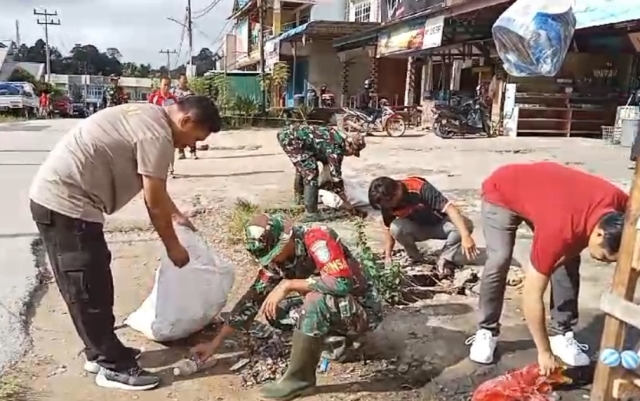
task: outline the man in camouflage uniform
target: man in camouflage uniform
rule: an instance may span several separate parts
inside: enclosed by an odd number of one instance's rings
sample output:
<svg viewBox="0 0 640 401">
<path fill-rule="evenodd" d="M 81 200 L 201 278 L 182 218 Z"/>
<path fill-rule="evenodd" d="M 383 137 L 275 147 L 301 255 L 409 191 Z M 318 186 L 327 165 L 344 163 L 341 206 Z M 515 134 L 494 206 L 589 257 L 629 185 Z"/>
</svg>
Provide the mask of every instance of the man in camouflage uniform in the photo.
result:
<svg viewBox="0 0 640 401">
<path fill-rule="evenodd" d="M 344 183 L 342 177 L 342 163 L 345 156 L 360 156 L 360 151 L 366 147 L 364 136 L 357 134 L 346 136 L 342 135 L 337 129 L 329 127 L 314 127 L 307 125 L 290 125 L 280 130 L 277 137 L 282 148 L 293 163 L 296 170 L 294 185 L 294 195 L 298 204 L 304 203 L 307 214 L 316 215 L 318 211 L 319 174 L 318 169 L 318 161 L 328 166 L 332 180 L 332 191 L 342 198 L 347 209 L 356 212 L 347 200 L 344 191 Z"/>
<path fill-rule="evenodd" d="M 287 217 L 277 214 L 259 214 L 248 222 L 245 233 L 247 250 L 256 257 L 262 266 L 254 283 L 234 307 L 227 322 L 220 333 L 211 343 L 198 345 L 191 352 L 203 361 L 210 357 L 226 337 L 238 329 L 247 329 L 261 310 L 271 325 L 281 329 L 294 329 L 291 358 L 288 369 L 281 379 L 264 387 L 261 391 L 261 399 L 266 400 L 290 400 L 316 385 L 316 370 L 321 356 L 324 339 L 331 335 L 345 336 L 352 339 L 376 328 L 382 320 L 382 307 L 375 287 L 364 275 L 358 262 L 332 229 L 322 226 L 309 227 L 293 224 Z"/>
<path fill-rule="evenodd" d="M 106 93 L 107 107 L 117 106 L 121 104 L 128 103 L 127 98 L 123 88 L 119 84 L 119 78 L 115 75 L 110 75 L 110 81 L 111 83 L 109 87 L 107 87 L 105 91 Z"/>
</svg>

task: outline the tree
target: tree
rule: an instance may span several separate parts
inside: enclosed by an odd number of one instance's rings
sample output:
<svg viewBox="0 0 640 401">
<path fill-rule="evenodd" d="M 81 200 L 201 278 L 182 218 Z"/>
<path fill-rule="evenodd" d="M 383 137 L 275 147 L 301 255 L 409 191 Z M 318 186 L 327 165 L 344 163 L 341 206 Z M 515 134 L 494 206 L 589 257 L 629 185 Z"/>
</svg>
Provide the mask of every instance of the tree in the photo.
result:
<svg viewBox="0 0 640 401">
<path fill-rule="evenodd" d="M 103 52 L 94 45 L 78 43 L 73 47 L 68 55 L 64 55 L 55 47 L 50 47 L 52 73 L 57 74 L 82 75 L 100 75 L 107 76 L 112 74 L 143 78 L 158 77 L 162 75 L 166 75 L 176 78 L 181 74 L 186 72 L 186 65 L 180 65 L 170 71 L 164 66 L 157 69 L 152 68 L 150 64 L 139 64 L 131 62 L 124 62 L 121 52 L 116 47 L 109 47 Z M 46 57 L 46 45 L 42 39 L 38 39 L 32 47 L 24 44 L 17 48 L 14 58 L 16 61 L 45 63 Z M 196 68 L 196 75 L 201 76 L 208 71 L 215 69 L 219 55 L 214 53 L 208 48 L 202 48 L 192 60 Z"/>
</svg>

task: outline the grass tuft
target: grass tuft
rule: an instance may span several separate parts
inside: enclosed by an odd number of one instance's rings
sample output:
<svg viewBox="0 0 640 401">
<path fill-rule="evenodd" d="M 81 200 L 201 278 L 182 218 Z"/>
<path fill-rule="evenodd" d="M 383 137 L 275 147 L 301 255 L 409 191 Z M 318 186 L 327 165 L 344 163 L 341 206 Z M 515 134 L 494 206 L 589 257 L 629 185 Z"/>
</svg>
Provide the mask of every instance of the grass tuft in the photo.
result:
<svg viewBox="0 0 640 401">
<path fill-rule="evenodd" d="M 30 390 L 21 380 L 14 376 L 7 376 L 0 378 L 0 401 L 33 401 L 33 397 Z"/>
</svg>

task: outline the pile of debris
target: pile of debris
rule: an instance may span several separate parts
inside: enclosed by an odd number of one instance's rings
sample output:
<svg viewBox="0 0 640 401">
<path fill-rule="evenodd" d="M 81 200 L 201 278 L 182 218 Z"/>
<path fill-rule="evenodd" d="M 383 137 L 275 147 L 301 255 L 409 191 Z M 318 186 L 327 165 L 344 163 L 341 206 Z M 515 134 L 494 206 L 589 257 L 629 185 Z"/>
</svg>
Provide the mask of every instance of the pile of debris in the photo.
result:
<svg viewBox="0 0 640 401">
<path fill-rule="evenodd" d="M 275 380 L 284 374 L 289 358 L 291 348 L 290 339 L 287 334 L 268 325 L 258 322 L 254 322 L 249 331 L 244 334 L 240 341 L 240 348 L 247 350 L 247 355 L 230 368 L 231 371 L 238 373 L 241 377 L 243 387 L 249 387 L 271 381 Z"/>
</svg>

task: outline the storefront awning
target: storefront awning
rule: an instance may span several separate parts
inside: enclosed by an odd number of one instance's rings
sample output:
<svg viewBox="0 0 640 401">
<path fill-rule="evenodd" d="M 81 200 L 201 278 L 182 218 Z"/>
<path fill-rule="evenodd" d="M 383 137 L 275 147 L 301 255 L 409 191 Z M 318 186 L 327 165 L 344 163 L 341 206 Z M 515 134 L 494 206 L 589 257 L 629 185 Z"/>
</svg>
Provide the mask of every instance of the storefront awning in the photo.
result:
<svg viewBox="0 0 640 401">
<path fill-rule="evenodd" d="M 370 29 L 379 25 L 378 23 L 362 22 L 321 21 L 312 21 L 282 33 L 275 39 L 281 42 L 288 42 L 295 41 L 304 36 L 314 39 L 321 40 L 333 40 L 342 37 L 355 34 Z"/>
</svg>

